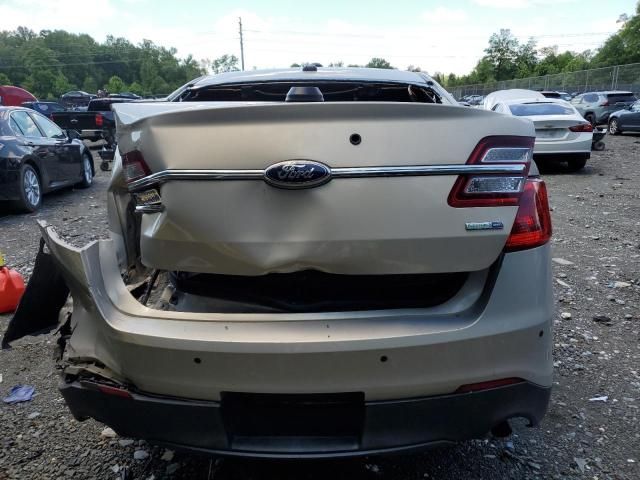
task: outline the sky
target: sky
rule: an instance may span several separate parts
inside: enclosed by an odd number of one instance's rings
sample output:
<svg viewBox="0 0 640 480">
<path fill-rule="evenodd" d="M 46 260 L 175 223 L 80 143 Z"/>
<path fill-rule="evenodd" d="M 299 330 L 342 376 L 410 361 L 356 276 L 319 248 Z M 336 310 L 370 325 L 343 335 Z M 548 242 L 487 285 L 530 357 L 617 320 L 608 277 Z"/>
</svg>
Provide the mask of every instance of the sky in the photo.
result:
<svg viewBox="0 0 640 480">
<path fill-rule="evenodd" d="M 324 65 L 339 61 L 349 64 L 365 64 L 371 57 L 383 57 L 399 68 L 415 65 L 432 74 L 436 72 L 462 74 L 469 73 L 482 55 L 490 35 L 502 28 L 509 28 L 521 42 L 533 36 L 539 47 L 557 45 L 560 51 L 594 49 L 621 26 L 616 21 L 622 13 L 634 14 L 636 0 L 373 0 L 268 1 L 188 0 L 0 0 L 0 30 L 11 30 L 24 25 L 35 31 L 61 29 L 77 33 L 87 33 L 102 43 L 108 34 L 124 37 L 135 43 L 148 39 L 159 45 L 176 48 L 180 57 L 192 54 L 197 60 L 216 58 L 224 54 L 240 55 L 238 16 L 243 20 L 245 69 L 289 66 L 293 62 L 318 62 Z"/>
</svg>

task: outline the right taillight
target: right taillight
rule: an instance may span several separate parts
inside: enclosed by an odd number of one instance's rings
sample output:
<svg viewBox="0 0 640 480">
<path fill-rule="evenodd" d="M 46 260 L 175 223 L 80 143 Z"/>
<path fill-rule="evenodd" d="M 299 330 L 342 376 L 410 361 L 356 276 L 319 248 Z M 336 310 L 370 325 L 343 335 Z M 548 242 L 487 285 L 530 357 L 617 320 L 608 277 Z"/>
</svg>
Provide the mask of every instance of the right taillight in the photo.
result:
<svg viewBox="0 0 640 480">
<path fill-rule="evenodd" d="M 126 182 L 129 183 L 144 177 L 151 173 L 147 165 L 141 152 L 137 150 L 134 150 L 127 153 L 122 156 L 123 173 Z"/>
<path fill-rule="evenodd" d="M 520 198 L 519 206 L 512 229 L 505 246 L 505 251 L 510 252 L 522 250 L 537 247 L 546 243 L 550 240 L 552 233 L 552 227 L 546 187 L 544 182 L 539 178 L 529 178 L 525 183 L 524 190 Z"/>
<path fill-rule="evenodd" d="M 591 123 L 580 123 L 580 124 L 570 127 L 569 128 L 570 131 L 575 132 L 593 132 L 594 128 Z"/>
<path fill-rule="evenodd" d="M 104 121 L 103 115 L 98 113 L 98 114 L 95 115 L 95 125 L 98 127 L 103 127 Z"/>
</svg>

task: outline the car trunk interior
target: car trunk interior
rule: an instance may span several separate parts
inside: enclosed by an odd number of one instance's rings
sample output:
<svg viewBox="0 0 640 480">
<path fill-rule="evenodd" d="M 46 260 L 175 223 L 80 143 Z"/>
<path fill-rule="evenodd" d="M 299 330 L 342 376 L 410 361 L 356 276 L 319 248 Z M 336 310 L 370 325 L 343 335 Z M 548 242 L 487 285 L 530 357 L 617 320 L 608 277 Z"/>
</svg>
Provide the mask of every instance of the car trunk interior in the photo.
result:
<svg viewBox="0 0 640 480">
<path fill-rule="evenodd" d="M 468 273 L 410 274 L 382 275 L 350 275 L 325 273 L 317 270 L 306 270 L 290 273 L 274 273 L 257 276 L 249 276 L 210 274 L 195 274 L 183 272 L 170 272 L 169 279 L 175 291 L 172 302 L 177 310 L 196 311 L 200 308 L 221 313 L 293 313 L 371 310 L 432 307 L 443 303 L 451 298 L 461 289 L 468 277 Z M 193 301 L 195 297 L 204 297 L 208 300 L 204 302 Z"/>
</svg>

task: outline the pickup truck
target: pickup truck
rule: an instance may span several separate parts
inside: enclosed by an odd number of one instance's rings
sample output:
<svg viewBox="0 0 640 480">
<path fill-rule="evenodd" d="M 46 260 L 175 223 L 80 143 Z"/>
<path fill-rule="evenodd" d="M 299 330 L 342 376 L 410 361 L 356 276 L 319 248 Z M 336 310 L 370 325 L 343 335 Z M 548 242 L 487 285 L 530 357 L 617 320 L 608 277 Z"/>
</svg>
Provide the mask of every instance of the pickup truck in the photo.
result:
<svg viewBox="0 0 640 480">
<path fill-rule="evenodd" d="M 109 161 L 113 159 L 113 153 L 115 145 L 115 123 L 113 113 L 110 106 L 114 103 L 121 103 L 131 101 L 130 99 L 122 98 L 98 98 L 90 101 L 88 106 L 87 111 L 76 111 L 54 112 L 51 116 L 52 120 L 60 127 L 65 130 L 73 130 L 80 131 L 80 138 L 96 141 L 103 138 L 107 144 L 99 153 L 102 160 L 100 168 L 106 172 L 109 168 Z"/>
</svg>

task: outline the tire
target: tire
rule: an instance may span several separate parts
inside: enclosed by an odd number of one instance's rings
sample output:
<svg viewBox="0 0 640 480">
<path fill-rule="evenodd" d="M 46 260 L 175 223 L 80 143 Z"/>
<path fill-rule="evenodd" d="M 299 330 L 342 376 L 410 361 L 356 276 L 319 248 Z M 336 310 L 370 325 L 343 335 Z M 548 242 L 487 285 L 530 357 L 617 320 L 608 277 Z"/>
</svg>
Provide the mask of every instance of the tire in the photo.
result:
<svg viewBox="0 0 640 480">
<path fill-rule="evenodd" d="M 87 188 L 91 186 L 93 182 L 94 170 L 93 159 L 90 155 L 85 153 L 83 156 L 82 165 L 82 181 L 77 184 L 78 187 L 83 188 Z"/>
<path fill-rule="evenodd" d="M 596 122 L 595 115 L 591 113 L 588 114 L 583 117 L 591 124 L 591 125 L 595 127 L 596 126 Z"/>
<path fill-rule="evenodd" d="M 20 171 L 20 183 L 19 187 L 20 199 L 15 202 L 15 205 L 17 209 L 23 212 L 34 212 L 38 210 L 42 203 L 42 185 L 41 180 L 36 170 L 29 164 L 23 164 Z"/>
<path fill-rule="evenodd" d="M 609 120 L 608 130 L 611 135 L 619 135 L 623 132 L 619 129 L 618 124 L 618 120 L 615 118 Z"/>
<path fill-rule="evenodd" d="M 574 172 L 578 171 L 584 168 L 587 162 L 587 158 L 577 158 L 568 161 L 568 167 L 569 171 Z"/>
</svg>

